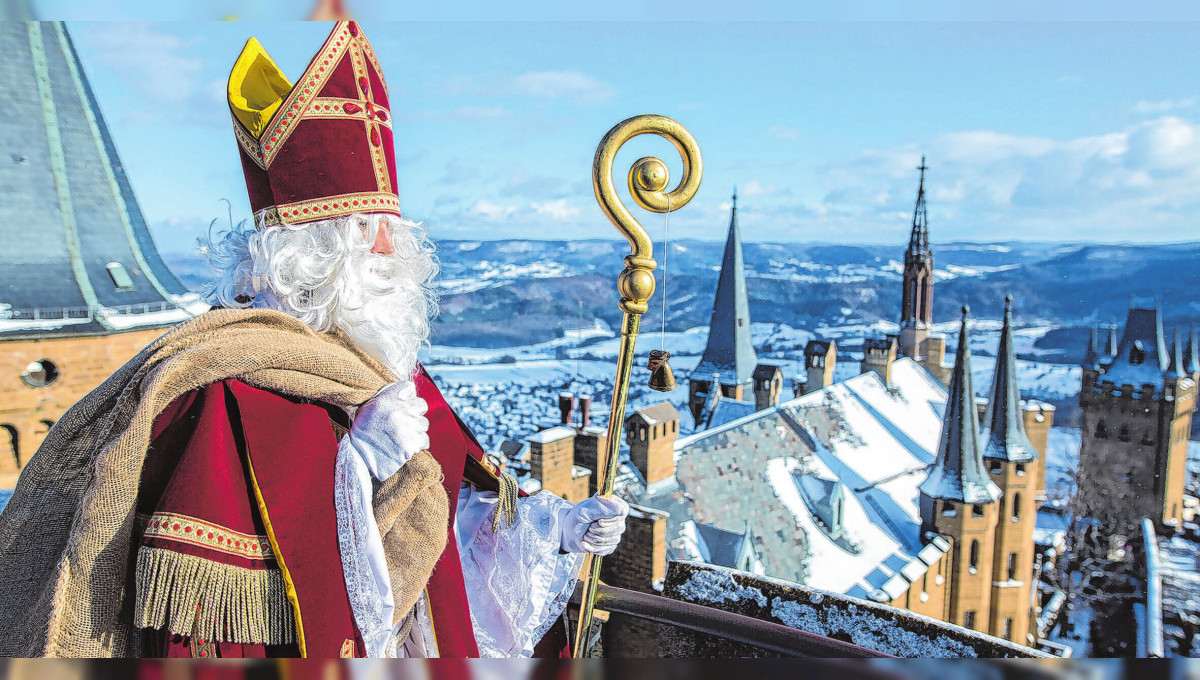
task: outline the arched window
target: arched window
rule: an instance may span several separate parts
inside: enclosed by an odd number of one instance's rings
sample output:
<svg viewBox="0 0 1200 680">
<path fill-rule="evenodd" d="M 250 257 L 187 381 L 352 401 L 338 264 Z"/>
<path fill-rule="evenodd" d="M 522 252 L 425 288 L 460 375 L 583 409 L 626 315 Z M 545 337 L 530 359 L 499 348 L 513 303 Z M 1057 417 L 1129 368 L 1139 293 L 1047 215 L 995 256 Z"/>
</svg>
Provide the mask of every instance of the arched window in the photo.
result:
<svg viewBox="0 0 1200 680">
<path fill-rule="evenodd" d="M 973 504 L 972 509 L 972 517 L 976 518 L 980 518 L 984 516 L 984 510 L 982 504 Z"/>
<path fill-rule="evenodd" d="M 1021 506 L 1021 493 L 1016 493 L 1013 498 L 1012 511 L 1012 521 L 1016 522 L 1020 520 Z"/>
<path fill-rule="evenodd" d="M 1015 580 L 1016 575 L 1017 553 L 1009 553 L 1006 566 L 1007 574 L 1007 579 L 1011 581 Z"/>
<path fill-rule="evenodd" d="M 8 452 L 15 464 L 17 469 L 21 468 L 22 462 L 20 454 L 19 435 L 17 428 L 11 425 L 4 424 L 0 426 L 0 443 L 3 443 L 3 437 L 7 438 L 9 447 Z M 0 447 L 0 452 L 5 451 Z"/>
<path fill-rule="evenodd" d="M 973 573 L 977 570 L 979 557 L 980 548 L 978 540 L 972 540 L 969 555 L 969 566 L 972 573 Z"/>
<path fill-rule="evenodd" d="M 1108 435 L 1106 425 L 1104 420 L 1100 419 L 1097 423 L 1095 428 L 1094 437 L 1102 439 L 1107 438 Z"/>
</svg>

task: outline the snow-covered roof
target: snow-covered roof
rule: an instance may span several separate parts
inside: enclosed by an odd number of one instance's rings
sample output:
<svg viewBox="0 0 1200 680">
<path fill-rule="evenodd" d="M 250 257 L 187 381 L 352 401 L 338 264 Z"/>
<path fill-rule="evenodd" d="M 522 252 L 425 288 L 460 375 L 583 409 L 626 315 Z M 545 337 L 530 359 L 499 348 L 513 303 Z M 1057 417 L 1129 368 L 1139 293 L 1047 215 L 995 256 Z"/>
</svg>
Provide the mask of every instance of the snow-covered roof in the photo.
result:
<svg viewBox="0 0 1200 680">
<path fill-rule="evenodd" d="M 575 436 L 576 432 L 574 428 L 560 425 L 542 430 L 527 437 L 527 441 L 534 443 L 545 444 Z"/>
<path fill-rule="evenodd" d="M 667 542 L 674 557 L 695 559 L 695 537 L 686 551 L 681 530 L 687 520 L 739 535 L 747 531 L 766 574 L 861 598 L 892 599 L 884 593 L 919 579 L 949 546 L 944 541 L 922 537 L 918 487 L 935 456 L 947 394 L 941 384 L 910 358 L 895 361 L 890 386 L 875 372 L 864 373 L 818 391 L 676 440 L 676 476 L 650 496 L 627 474 L 623 493 L 635 501 L 670 513 Z M 830 532 L 829 520 L 818 519 L 803 497 L 802 481 L 806 476 L 843 484 L 842 533 Z M 825 485 L 813 483 L 808 493 L 818 493 Z"/>
<path fill-rule="evenodd" d="M 649 425 L 654 425 L 679 420 L 679 412 L 669 401 L 662 401 L 647 407 L 640 409 L 629 418 L 640 417 Z"/>
</svg>

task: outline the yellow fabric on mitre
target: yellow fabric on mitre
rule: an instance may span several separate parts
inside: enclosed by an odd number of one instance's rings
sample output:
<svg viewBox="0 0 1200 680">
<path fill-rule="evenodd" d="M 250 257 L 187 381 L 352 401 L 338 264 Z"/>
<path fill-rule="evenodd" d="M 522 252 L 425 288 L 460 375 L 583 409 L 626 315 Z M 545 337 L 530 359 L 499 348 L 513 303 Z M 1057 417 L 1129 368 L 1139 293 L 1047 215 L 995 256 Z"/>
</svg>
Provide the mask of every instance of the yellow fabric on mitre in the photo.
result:
<svg viewBox="0 0 1200 680">
<path fill-rule="evenodd" d="M 291 83 L 257 40 L 251 36 L 235 63 L 229 77 L 228 86 L 228 101 L 234 116 L 257 138 L 261 136 L 275 112 L 293 88 Z"/>
</svg>

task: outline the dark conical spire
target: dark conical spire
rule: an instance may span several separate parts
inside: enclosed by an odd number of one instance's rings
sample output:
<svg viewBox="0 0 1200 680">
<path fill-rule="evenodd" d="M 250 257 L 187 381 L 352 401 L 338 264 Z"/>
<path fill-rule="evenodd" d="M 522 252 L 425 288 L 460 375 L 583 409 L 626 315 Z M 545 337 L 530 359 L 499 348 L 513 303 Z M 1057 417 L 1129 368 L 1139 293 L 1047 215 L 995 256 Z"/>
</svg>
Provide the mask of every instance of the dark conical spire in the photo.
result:
<svg viewBox="0 0 1200 680">
<path fill-rule="evenodd" d="M 1098 369 L 1100 360 L 1098 348 L 1098 329 L 1094 324 L 1090 332 L 1088 346 L 1083 360 L 1081 366 L 1086 369 Z"/>
<path fill-rule="evenodd" d="M 1173 343 L 1170 350 L 1170 355 L 1168 367 L 1166 371 L 1166 376 L 1174 378 L 1181 378 L 1187 376 L 1184 357 L 1184 345 L 1180 331 L 1176 329 L 1174 335 Z"/>
<path fill-rule="evenodd" d="M 1198 339 L 1197 329 L 1193 327 L 1189 331 L 1188 342 L 1184 353 L 1185 365 L 1185 370 L 1189 375 L 1194 375 L 1200 371 L 1200 343 Z"/>
<path fill-rule="evenodd" d="M 915 205 L 908 250 L 912 253 L 920 253 L 930 250 L 927 219 L 927 215 L 924 185 L 924 178 L 925 172 L 928 168 L 925 162 L 925 158 L 923 154 L 921 164 L 918 168 L 920 175 L 918 193 Z"/>
<path fill-rule="evenodd" d="M 984 468 L 979 434 L 975 414 L 975 401 L 972 380 L 968 324 L 969 307 L 963 306 L 962 318 L 955 364 L 952 374 L 936 459 L 927 478 L 919 487 L 922 494 L 930 498 L 952 500 L 973 504 L 989 503 L 997 500 L 1002 492 L 989 478 Z"/>
<path fill-rule="evenodd" d="M 1026 462 L 1034 460 L 1038 454 L 1026 434 L 1020 409 L 1020 402 L 1012 328 L 1011 296 L 1007 296 L 1005 303 L 1004 321 L 998 349 L 990 397 L 984 420 L 984 457 L 1000 459 L 1012 462 Z M 1093 330 L 1093 343 L 1096 334 Z"/>
<path fill-rule="evenodd" d="M 5 315 L 0 321 L 0 337 L 90 334 L 173 324 L 207 308 L 177 280 L 158 254 L 98 105 L 66 29 L 61 22 L 0 22 L 0 100 L 3 104 L 3 158 L 0 169 L 4 200 L 0 202 L 0 302 Z"/>
<path fill-rule="evenodd" d="M 728 235 L 712 313 L 706 350 L 692 375 L 705 380 L 714 373 L 719 374 L 721 384 L 730 385 L 750 383 L 758 359 L 751 341 L 749 309 L 741 241 L 737 218 L 736 193 L 735 188 Z"/>
</svg>

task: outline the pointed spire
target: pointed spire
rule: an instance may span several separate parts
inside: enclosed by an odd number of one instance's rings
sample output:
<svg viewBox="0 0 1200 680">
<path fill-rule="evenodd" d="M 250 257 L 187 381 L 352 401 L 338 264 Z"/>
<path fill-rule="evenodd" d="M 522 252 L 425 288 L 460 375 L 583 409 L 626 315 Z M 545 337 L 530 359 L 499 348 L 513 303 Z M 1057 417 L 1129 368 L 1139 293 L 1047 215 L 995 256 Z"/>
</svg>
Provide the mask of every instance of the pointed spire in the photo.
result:
<svg viewBox="0 0 1200 680">
<path fill-rule="evenodd" d="M 969 307 L 963 306 L 958 346 L 936 459 L 927 478 L 919 487 L 921 493 L 930 498 L 954 500 L 965 503 L 978 504 L 994 502 L 1000 497 L 1001 491 L 989 478 L 984 468 L 979 434 L 975 415 L 976 411 L 972 379 L 968 324 Z"/>
<path fill-rule="evenodd" d="M 1185 364 L 1184 369 L 1190 375 L 1194 375 L 1200 372 L 1200 344 L 1196 327 L 1189 328 L 1188 340 L 1184 354 Z"/>
<path fill-rule="evenodd" d="M 749 384 L 757 364 L 757 357 L 751 341 L 748 297 L 745 279 L 743 254 L 736 210 L 736 191 L 735 187 L 728 235 L 711 318 L 707 347 L 692 375 L 702 380 L 708 380 L 710 375 L 719 373 L 719 383 L 725 385 Z"/>
<path fill-rule="evenodd" d="M 1025 431 L 1021 412 L 1012 326 L 1011 296 L 1006 296 L 1004 320 L 998 349 L 990 396 L 984 420 L 985 430 L 982 438 L 984 442 L 983 457 L 1001 459 L 1011 462 L 1027 462 L 1036 459 L 1037 453 Z M 1089 353 L 1094 346 L 1089 344 Z M 1093 344 L 1095 339 L 1095 331 L 1093 330 Z"/>
<path fill-rule="evenodd" d="M 921 253 L 930 250 L 924 184 L 925 172 L 928 168 L 925 162 L 925 158 L 923 154 L 921 165 L 917 168 L 920 172 L 919 188 L 914 210 L 909 247 L 909 253 Z"/>
<path fill-rule="evenodd" d="M 1168 367 L 1166 371 L 1166 376 L 1174 378 L 1181 378 L 1187 375 L 1184 358 L 1184 347 L 1181 332 L 1175 328 L 1174 339 L 1170 351 L 1170 355 Z"/>
<path fill-rule="evenodd" d="M 1099 366 L 1098 339 L 1098 328 L 1094 324 L 1090 332 L 1089 340 L 1085 356 L 1081 364 L 1082 368 L 1096 370 Z"/>
</svg>

